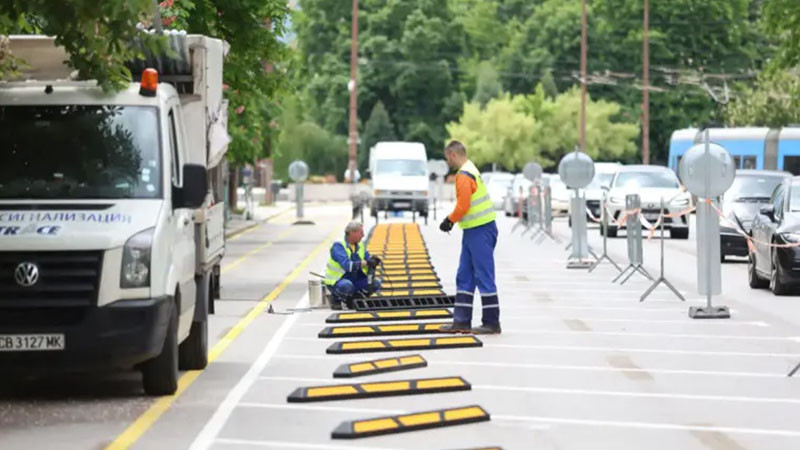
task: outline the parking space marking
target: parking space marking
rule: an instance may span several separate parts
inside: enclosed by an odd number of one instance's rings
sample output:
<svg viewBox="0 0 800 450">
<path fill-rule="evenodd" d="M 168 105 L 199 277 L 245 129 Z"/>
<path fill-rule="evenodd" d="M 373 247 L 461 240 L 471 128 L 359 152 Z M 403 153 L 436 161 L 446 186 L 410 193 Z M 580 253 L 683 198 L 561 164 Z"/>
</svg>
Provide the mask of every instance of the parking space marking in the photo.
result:
<svg viewBox="0 0 800 450">
<path fill-rule="evenodd" d="M 487 385 L 473 384 L 472 388 L 477 391 L 482 390 L 489 391 L 524 392 L 544 394 L 556 394 L 590 396 L 660 399 L 673 399 L 697 401 L 705 401 L 772 404 L 800 405 L 800 399 L 790 398 L 764 397 L 742 396 L 710 395 L 688 394 L 657 392 L 638 392 L 583 389 L 521 386 Z"/>
<path fill-rule="evenodd" d="M 236 407 L 243 408 L 278 409 L 285 410 L 316 411 L 342 412 L 364 414 L 402 414 L 409 411 L 396 409 L 380 409 L 370 408 L 348 407 L 338 406 L 316 405 L 291 404 L 283 403 L 279 404 L 252 402 L 240 402 Z"/>
<path fill-rule="evenodd" d="M 623 421 L 596 420 L 584 419 L 573 419 L 556 417 L 536 416 L 526 416 L 493 414 L 492 418 L 496 421 L 546 423 L 558 425 L 577 425 L 616 428 L 631 428 L 655 430 L 686 431 L 717 432 L 723 433 L 791 437 L 800 437 L 800 431 L 776 429 L 765 429 L 738 427 L 732 427 L 663 423 Z"/>
<path fill-rule="evenodd" d="M 441 366 L 463 366 L 512 368 L 525 369 L 600 372 L 627 373 L 651 373 L 665 375 L 709 376 L 755 378 L 786 378 L 786 373 L 782 372 L 749 372 L 727 371 L 712 371 L 689 369 L 672 369 L 632 368 L 605 366 L 571 365 L 565 364 L 514 363 L 510 362 L 493 362 L 483 361 L 475 362 L 454 360 L 434 359 L 428 356 L 428 363 L 430 367 Z M 273 357 L 280 359 L 313 360 L 330 360 L 329 357 L 314 355 L 277 354 Z"/>
<path fill-rule="evenodd" d="M 773 353 L 769 352 L 759 353 L 754 352 L 720 351 L 686 350 L 662 349 L 608 347 L 574 346 L 552 345 L 501 344 L 491 343 L 485 343 L 483 347 L 491 348 L 529 349 L 536 350 L 551 350 L 584 352 L 623 353 L 646 353 L 669 354 L 715 356 L 750 357 L 787 358 L 800 358 L 800 353 Z M 294 340 L 299 340 L 299 338 L 290 338 Z"/>
<path fill-rule="evenodd" d="M 186 371 L 178 380 L 178 389 L 173 396 L 164 396 L 158 399 L 113 441 L 108 445 L 107 450 L 118 449 L 127 449 L 139 440 L 172 405 L 188 387 L 192 385 L 204 370 Z M 286 288 L 313 260 L 335 237 L 338 233 L 334 231 L 312 250 L 310 254 L 272 290 L 269 294 L 258 302 L 247 314 L 210 349 L 208 359 L 209 364 L 213 363 L 217 358 L 241 333 L 255 318 L 264 312 L 269 304 L 283 292 Z"/>
<path fill-rule="evenodd" d="M 695 326 L 721 326 L 725 327 L 736 326 L 751 326 L 763 328 L 771 327 L 771 325 L 761 321 L 703 321 L 691 320 L 688 316 L 685 320 L 662 319 L 611 318 L 571 317 L 566 317 L 538 315 L 507 315 L 503 317 L 503 323 L 518 321 L 527 321 L 560 322 L 566 320 L 575 320 L 591 322 L 625 323 L 632 324 L 636 323 L 653 324 L 671 324 Z M 318 328 L 321 326 L 316 322 L 308 322 L 306 323 L 299 323 L 298 326 L 313 328 Z M 369 321 L 360 322 L 365 326 L 382 325 L 376 320 Z M 413 322 L 416 324 L 420 322 Z"/>
<path fill-rule="evenodd" d="M 217 408 L 212 416 L 204 426 L 190 446 L 190 450 L 209 449 L 228 420 L 234 409 L 244 395 L 252 386 L 277 350 L 286 335 L 299 316 L 294 314 L 287 317 L 272 337 L 267 345 L 245 374 L 228 394 L 223 401 Z M 296 308 L 301 308 L 309 301 L 308 293 L 297 303 Z M 311 254 L 316 257 L 316 250 L 327 244 L 333 234 Z M 298 266 L 301 270 L 305 266 Z"/>
<path fill-rule="evenodd" d="M 672 339 L 714 339 L 733 340 L 756 341 L 793 342 L 800 343 L 800 337 L 792 336 L 752 336 L 730 335 L 698 334 L 689 334 L 683 333 L 677 334 L 667 333 L 615 331 L 571 330 L 548 330 L 508 329 L 504 328 L 503 332 L 511 335 L 515 334 L 528 335 L 568 335 L 572 336 L 577 335 L 603 336 L 624 337 L 653 337 L 657 338 L 664 337 Z"/>
<path fill-rule="evenodd" d="M 322 444 L 313 444 L 279 441 L 246 440 L 240 439 L 220 438 L 215 441 L 218 443 L 225 444 L 273 448 L 288 449 L 328 450 L 364 450 L 365 447 L 359 447 L 338 445 Z M 397 450 L 397 449 L 386 447 L 376 447 L 372 446 L 369 448 L 376 450 Z"/>
</svg>

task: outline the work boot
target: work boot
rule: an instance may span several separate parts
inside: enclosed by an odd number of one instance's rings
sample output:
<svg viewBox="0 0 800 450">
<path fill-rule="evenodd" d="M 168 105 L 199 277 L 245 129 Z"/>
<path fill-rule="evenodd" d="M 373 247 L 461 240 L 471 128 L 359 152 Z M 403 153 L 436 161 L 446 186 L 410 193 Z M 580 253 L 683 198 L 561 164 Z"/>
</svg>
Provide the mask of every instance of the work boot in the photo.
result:
<svg viewBox="0 0 800 450">
<path fill-rule="evenodd" d="M 501 328 L 499 323 L 497 324 L 484 324 L 480 326 L 471 329 L 472 334 L 501 334 Z"/>
<path fill-rule="evenodd" d="M 343 310 L 341 301 L 331 301 L 331 310 L 339 311 Z"/>
<path fill-rule="evenodd" d="M 471 326 L 467 323 L 452 322 L 454 323 L 445 325 L 439 328 L 439 331 L 443 333 L 448 333 L 459 334 L 457 333 L 467 334 L 471 333 Z"/>
</svg>

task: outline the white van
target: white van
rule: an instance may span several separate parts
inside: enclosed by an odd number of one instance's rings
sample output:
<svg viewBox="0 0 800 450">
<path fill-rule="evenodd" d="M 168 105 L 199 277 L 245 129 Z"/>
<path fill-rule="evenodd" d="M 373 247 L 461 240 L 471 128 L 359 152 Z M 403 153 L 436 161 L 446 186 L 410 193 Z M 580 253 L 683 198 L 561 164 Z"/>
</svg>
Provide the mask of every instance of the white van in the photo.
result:
<svg viewBox="0 0 800 450">
<path fill-rule="evenodd" d="M 168 40 L 179 59 L 164 61 L 152 58 L 136 68 L 159 67 L 161 74 L 152 69 L 138 70 L 141 78 L 119 93 L 105 93 L 92 81 L 68 81 L 69 69 L 62 66 L 68 55 L 51 38 L 42 36 L 11 36 L 11 50 L 33 68 L 24 81 L 0 82 L 0 327 L 0 364 L 5 372 L 41 369 L 137 368 L 142 371 L 145 393 L 153 395 L 170 395 L 177 389 L 178 369 L 204 369 L 208 352 L 207 322 L 219 284 L 219 266 L 224 250 L 224 214 L 218 170 L 228 144 L 226 103 L 222 95 L 222 67 L 226 43 L 202 36 L 170 32 Z"/>
<path fill-rule="evenodd" d="M 414 211 L 427 218 L 429 198 L 429 177 L 426 150 L 424 145 L 420 143 L 404 142 L 379 142 L 370 151 L 370 171 L 373 197 L 371 203 L 371 215 L 377 216 L 378 211 Z"/>
</svg>

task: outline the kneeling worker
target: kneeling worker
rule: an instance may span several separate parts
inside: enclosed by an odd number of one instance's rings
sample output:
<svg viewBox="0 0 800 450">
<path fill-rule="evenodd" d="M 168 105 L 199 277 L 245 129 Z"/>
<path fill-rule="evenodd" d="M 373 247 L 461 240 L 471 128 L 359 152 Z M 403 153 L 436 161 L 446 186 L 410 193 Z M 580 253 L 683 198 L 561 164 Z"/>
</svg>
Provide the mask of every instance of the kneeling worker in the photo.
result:
<svg viewBox="0 0 800 450">
<path fill-rule="evenodd" d="M 331 308 L 335 310 L 342 310 L 342 301 L 347 304 L 348 308 L 354 309 L 353 298 L 360 296 L 366 297 L 379 290 L 381 285 L 381 280 L 375 277 L 370 284 L 369 278 L 370 270 L 374 271 L 380 263 L 380 259 L 376 256 L 370 256 L 361 240 L 364 236 L 363 225 L 359 222 L 353 221 L 346 226 L 344 240 L 333 244 L 331 248 L 326 268 L 325 284 L 332 295 Z"/>
<path fill-rule="evenodd" d="M 445 149 L 445 157 L 449 166 L 453 169 L 458 170 L 455 182 L 457 203 L 454 211 L 439 225 L 442 231 L 449 232 L 456 222 L 463 231 L 461 254 L 456 280 L 457 292 L 454 307 L 454 322 L 441 328 L 443 332 L 457 333 L 500 334 L 499 305 L 495 278 L 494 251 L 498 236 L 498 231 L 495 221 L 495 211 L 487 189 L 476 166 L 468 159 L 465 147 L 459 141 L 451 141 Z M 476 286 L 480 292 L 482 303 L 482 326 L 471 328 L 474 293 Z"/>
</svg>

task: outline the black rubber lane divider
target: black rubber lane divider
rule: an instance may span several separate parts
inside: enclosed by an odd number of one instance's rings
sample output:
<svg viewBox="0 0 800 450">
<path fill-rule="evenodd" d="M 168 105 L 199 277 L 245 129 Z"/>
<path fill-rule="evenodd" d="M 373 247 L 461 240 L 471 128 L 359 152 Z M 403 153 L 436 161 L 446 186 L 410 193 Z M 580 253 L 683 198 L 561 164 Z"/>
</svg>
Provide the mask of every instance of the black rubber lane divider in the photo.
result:
<svg viewBox="0 0 800 450">
<path fill-rule="evenodd" d="M 490 421 L 490 414 L 477 404 L 469 406 L 436 410 L 417 413 L 381 417 L 369 419 L 342 422 L 332 433 L 332 439 L 353 439 L 374 436 L 399 433 L 473 423 Z"/>
<path fill-rule="evenodd" d="M 445 309 L 429 309 L 427 310 L 416 310 L 373 312 L 341 313 L 336 313 L 332 314 L 326 319 L 326 323 L 357 323 L 359 322 L 417 320 L 443 319 L 452 317 L 452 311 Z"/>
<path fill-rule="evenodd" d="M 333 378 L 350 378 L 414 369 L 427 367 L 427 361 L 419 354 L 407 356 L 354 363 L 350 364 L 343 364 L 334 371 Z"/>
<path fill-rule="evenodd" d="M 408 296 L 386 297 L 371 297 L 364 299 L 354 299 L 356 310 L 361 311 L 391 310 L 396 309 L 412 309 L 452 307 L 455 302 L 455 296 L 441 295 L 435 295 L 431 296 L 424 296 L 412 297 Z"/>
<path fill-rule="evenodd" d="M 427 338 L 401 339 L 373 340 L 336 342 L 330 345 L 326 351 L 327 354 L 344 354 L 363 353 L 420 350 L 430 350 L 459 348 L 482 347 L 483 343 L 474 336 L 459 336 Z"/>
<path fill-rule="evenodd" d="M 414 323 L 404 324 L 380 325 L 343 326 L 331 327 L 327 327 L 318 333 L 318 338 L 339 338 L 362 337 L 397 336 L 398 335 L 413 335 L 436 334 L 440 333 L 439 328 L 451 322 L 439 322 L 435 323 L 428 323 L 418 324 Z"/>
<path fill-rule="evenodd" d="M 299 403 L 340 400 L 373 398 L 380 397 L 414 395 L 462 391 L 471 390 L 471 385 L 461 377 L 436 377 L 438 378 L 415 379 L 339 385 L 329 385 L 298 388 L 287 397 L 288 403 Z"/>
</svg>

